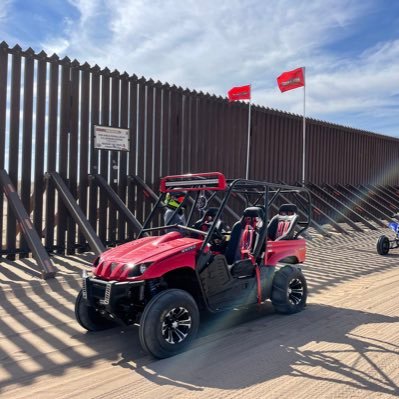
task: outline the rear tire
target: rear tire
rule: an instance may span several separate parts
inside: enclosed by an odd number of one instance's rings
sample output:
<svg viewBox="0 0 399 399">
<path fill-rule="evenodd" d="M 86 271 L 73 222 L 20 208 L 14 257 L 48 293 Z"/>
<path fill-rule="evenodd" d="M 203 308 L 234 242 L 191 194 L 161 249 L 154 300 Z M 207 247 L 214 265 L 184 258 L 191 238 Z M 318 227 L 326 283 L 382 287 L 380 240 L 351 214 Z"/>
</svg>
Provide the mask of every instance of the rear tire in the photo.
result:
<svg viewBox="0 0 399 399">
<path fill-rule="evenodd" d="M 304 276 L 300 269 L 289 265 L 286 265 L 276 272 L 274 276 L 272 289 L 271 300 L 276 312 L 286 314 L 293 314 L 302 311 L 306 305 L 307 295 L 307 284 Z"/>
<path fill-rule="evenodd" d="M 111 328 L 116 326 L 116 322 L 107 319 L 100 314 L 93 307 L 89 306 L 83 296 L 82 289 L 78 295 L 75 304 L 75 315 L 76 319 L 80 325 L 84 328 L 89 331 L 99 331 Z"/>
<path fill-rule="evenodd" d="M 173 356 L 185 350 L 190 344 L 197 334 L 200 319 L 198 307 L 194 299 L 190 294 L 183 290 L 177 289 L 169 289 L 154 296 L 146 306 L 140 320 L 139 336 L 142 347 L 153 356 L 157 358 L 164 358 Z"/>
<path fill-rule="evenodd" d="M 380 236 L 377 242 L 377 251 L 379 255 L 387 255 L 390 249 L 390 242 L 387 236 L 383 235 L 381 236 Z"/>
</svg>

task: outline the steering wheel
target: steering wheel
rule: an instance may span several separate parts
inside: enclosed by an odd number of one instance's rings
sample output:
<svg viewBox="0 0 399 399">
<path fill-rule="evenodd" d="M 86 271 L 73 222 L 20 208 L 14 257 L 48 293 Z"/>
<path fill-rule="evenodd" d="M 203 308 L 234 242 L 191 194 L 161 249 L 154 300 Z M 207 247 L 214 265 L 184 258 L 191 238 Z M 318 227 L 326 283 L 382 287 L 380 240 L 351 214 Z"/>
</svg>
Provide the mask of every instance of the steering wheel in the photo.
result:
<svg viewBox="0 0 399 399">
<path fill-rule="evenodd" d="M 215 245 L 214 244 L 218 245 L 225 240 L 225 236 L 223 233 L 222 224 L 221 220 L 217 221 L 213 232 L 209 242 L 210 242 L 211 245 Z M 209 222 L 209 228 L 210 228 L 213 222 Z"/>
</svg>

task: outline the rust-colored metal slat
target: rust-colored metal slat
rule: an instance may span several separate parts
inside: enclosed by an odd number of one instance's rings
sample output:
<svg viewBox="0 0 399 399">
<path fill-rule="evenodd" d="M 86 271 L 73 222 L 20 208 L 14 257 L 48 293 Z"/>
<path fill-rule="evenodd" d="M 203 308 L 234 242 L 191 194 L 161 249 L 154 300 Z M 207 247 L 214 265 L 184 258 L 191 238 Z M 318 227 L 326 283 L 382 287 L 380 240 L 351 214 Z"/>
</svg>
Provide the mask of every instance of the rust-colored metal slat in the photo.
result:
<svg viewBox="0 0 399 399">
<path fill-rule="evenodd" d="M 327 194 L 321 188 L 314 184 L 308 184 L 307 186 L 310 191 L 311 191 L 313 197 L 314 196 L 320 202 L 321 202 L 326 206 L 332 210 L 334 214 L 338 215 L 349 225 L 357 231 L 363 231 L 357 224 L 352 221 L 349 217 L 332 205 L 330 203 L 315 192 L 316 191 L 320 193 Z M 345 206 L 344 207 L 344 208 L 349 210 L 349 208 Z"/>
<path fill-rule="evenodd" d="M 331 199 L 335 198 L 336 202 L 341 205 L 351 210 L 351 212 L 359 221 L 372 230 L 376 230 L 377 228 L 361 215 L 358 209 L 362 212 L 367 212 L 363 208 L 359 207 L 356 203 L 343 194 L 338 191 L 333 187 L 331 185 L 325 184 L 324 187 L 331 191 L 328 194 Z"/>
<path fill-rule="evenodd" d="M 38 234 L 35 230 L 27 212 L 24 207 L 22 202 L 9 176 L 5 170 L 0 170 L 0 183 L 7 198 L 11 210 L 20 224 L 22 232 L 39 266 L 41 267 L 42 277 L 46 279 L 54 277 L 56 273 L 56 270 L 51 261 L 44 247 Z"/>
<path fill-rule="evenodd" d="M 357 196 L 348 189 L 345 187 L 339 184 L 337 184 L 334 188 L 336 189 L 343 194 L 345 194 L 347 199 L 352 202 L 354 206 L 360 208 L 363 212 L 367 214 L 367 216 L 381 227 L 385 227 L 385 224 L 381 222 L 381 220 L 376 217 L 373 213 L 366 209 L 367 206 L 361 197 Z M 366 206 L 363 205 L 365 204 Z"/>
<path fill-rule="evenodd" d="M 6 131 L 6 115 L 7 93 L 7 82 L 8 60 L 8 45 L 3 41 L 0 45 L 0 169 L 4 169 L 5 165 L 5 153 Z M 0 191 L 0 251 L 3 247 L 4 238 L 3 235 L 3 207 L 4 195 L 2 191 Z"/>
<path fill-rule="evenodd" d="M 15 46 L 12 50 L 11 83 L 10 114 L 10 126 L 9 130 L 10 134 L 9 145 L 9 162 L 8 171 L 11 182 L 16 187 L 18 187 L 19 146 L 20 126 L 20 113 L 21 69 L 21 49 L 19 46 Z M 10 203 L 8 203 L 7 220 L 7 249 L 11 254 L 7 256 L 10 259 L 14 259 L 14 254 L 16 250 L 16 220 L 12 211 Z"/>
</svg>

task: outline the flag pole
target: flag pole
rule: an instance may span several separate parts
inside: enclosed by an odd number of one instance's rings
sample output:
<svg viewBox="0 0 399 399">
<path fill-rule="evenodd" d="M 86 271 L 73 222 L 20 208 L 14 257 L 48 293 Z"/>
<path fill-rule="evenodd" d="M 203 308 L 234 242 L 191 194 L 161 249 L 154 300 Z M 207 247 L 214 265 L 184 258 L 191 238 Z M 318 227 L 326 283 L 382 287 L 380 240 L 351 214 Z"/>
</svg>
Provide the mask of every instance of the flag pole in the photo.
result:
<svg viewBox="0 0 399 399">
<path fill-rule="evenodd" d="M 305 67 L 303 67 L 304 84 L 303 89 L 304 96 L 303 99 L 303 142 L 302 163 L 302 185 L 305 186 L 305 180 L 306 176 L 305 172 L 306 158 L 306 121 L 305 110 L 306 112 L 305 103 L 305 89 L 306 85 L 305 78 Z"/>
<path fill-rule="evenodd" d="M 251 100 L 249 100 L 249 104 L 248 123 L 247 144 L 247 150 L 246 169 L 246 180 L 250 179 L 249 178 L 249 171 L 250 145 L 250 138 L 251 120 Z"/>
</svg>

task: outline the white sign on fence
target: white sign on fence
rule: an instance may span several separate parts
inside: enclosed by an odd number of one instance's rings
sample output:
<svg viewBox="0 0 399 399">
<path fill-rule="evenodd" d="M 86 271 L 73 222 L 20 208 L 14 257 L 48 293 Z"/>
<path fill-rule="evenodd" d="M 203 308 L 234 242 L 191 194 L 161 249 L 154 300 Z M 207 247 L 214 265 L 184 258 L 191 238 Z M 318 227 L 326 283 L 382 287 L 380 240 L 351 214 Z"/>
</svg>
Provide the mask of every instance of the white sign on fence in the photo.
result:
<svg viewBox="0 0 399 399">
<path fill-rule="evenodd" d="M 130 134 L 129 129 L 115 128 L 103 126 L 94 126 L 94 148 L 99 149 L 109 150 L 124 151 L 129 151 L 130 145 Z"/>
</svg>

